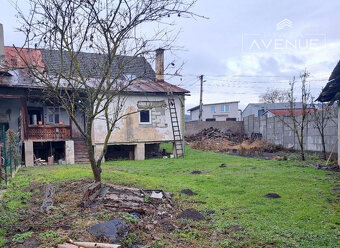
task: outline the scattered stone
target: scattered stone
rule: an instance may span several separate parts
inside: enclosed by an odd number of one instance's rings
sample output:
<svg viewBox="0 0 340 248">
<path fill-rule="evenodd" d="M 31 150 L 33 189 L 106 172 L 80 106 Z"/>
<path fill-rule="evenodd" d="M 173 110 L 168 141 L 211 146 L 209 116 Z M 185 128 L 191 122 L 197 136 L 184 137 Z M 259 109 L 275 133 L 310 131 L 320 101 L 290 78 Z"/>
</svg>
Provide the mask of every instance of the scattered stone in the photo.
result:
<svg viewBox="0 0 340 248">
<path fill-rule="evenodd" d="M 187 209 L 180 213 L 177 217 L 177 219 L 188 219 L 195 220 L 199 221 L 204 219 L 204 217 L 201 213 L 194 209 L 190 208 L 191 209 Z"/>
<path fill-rule="evenodd" d="M 223 163 L 218 167 L 223 168 L 227 167 L 226 164 Z"/>
<path fill-rule="evenodd" d="M 281 196 L 279 194 L 275 193 L 269 193 L 264 196 L 267 198 L 281 198 Z"/>
<path fill-rule="evenodd" d="M 160 218 L 164 218 L 168 217 L 172 218 L 172 215 L 165 211 L 158 211 L 157 214 Z"/>
<path fill-rule="evenodd" d="M 199 170 L 195 170 L 190 173 L 192 174 L 199 174 L 203 173 Z"/>
<path fill-rule="evenodd" d="M 181 193 L 191 196 L 195 194 L 194 193 L 192 190 L 188 189 L 185 189 L 181 190 Z"/>
<path fill-rule="evenodd" d="M 128 224 L 127 226 L 126 222 L 121 219 L 114 219 L 107 222 L 97 224 L 89 228 L 88 230 L 91 234 L 97 238 L 103 239 L 106 240 L 111 243 L 117 243 L 127 235 L 129 231 Z"/>
</svg>

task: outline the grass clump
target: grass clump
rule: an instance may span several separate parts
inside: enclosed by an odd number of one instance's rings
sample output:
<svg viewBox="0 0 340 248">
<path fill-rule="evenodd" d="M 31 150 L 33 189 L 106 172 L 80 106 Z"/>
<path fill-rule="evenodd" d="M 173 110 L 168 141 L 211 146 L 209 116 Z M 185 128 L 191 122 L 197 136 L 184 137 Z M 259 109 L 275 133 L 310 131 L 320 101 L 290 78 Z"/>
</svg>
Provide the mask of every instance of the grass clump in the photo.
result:
<svg viewBox="0 0 340 248">
<path fill-rule="evenodd" d="M 21 243 L 25 241 L 23 240 L 25 240 L 32 237 L 32 236 L 34 232 L 24 232 L 26 233 L 19 234 L 15 234 L 12 239 L 13 242 Z"/>
<path fill-rule="evenodd" d="M 126 234 L 128 235 L 126 236 L 121 240 L 120 244 L 122 248 L 131 248 L 135 245 L 139 244 L 140 240 L 136 234 L 134 233 L 128 233 L 130 234 Z"/>
<path fill-rule="evenodd" d="M 58 244 L 63 242 L 64 240 L 64 238 L 58 233 L 52 230 L 48 230 L 44 232 L 39 234 L 38 238 L 45 246 L 42 247 L 54 247 Z"/>
</svg>

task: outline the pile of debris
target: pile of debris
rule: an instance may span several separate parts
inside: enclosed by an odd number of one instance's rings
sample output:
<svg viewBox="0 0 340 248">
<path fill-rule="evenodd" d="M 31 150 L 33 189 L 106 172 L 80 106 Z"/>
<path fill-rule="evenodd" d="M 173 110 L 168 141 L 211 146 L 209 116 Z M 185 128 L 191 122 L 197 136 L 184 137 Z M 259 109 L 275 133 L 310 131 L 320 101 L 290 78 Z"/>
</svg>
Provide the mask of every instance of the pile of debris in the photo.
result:
<svg viewBox="0 0 340 248">
<path fill-rule="evenodd" d="M 171 208 L 172 202 L 171 197 L 169 193 L 162 190 L 156 190 L 140 189 L 124 187 L 102 184 L 99 182 L 90 185 L 85 191 L 83 196 L 84 206 L 91 206 L 93 203 L 102 205 L 106 208 L 121 212 L 136 213 L 143 214 L 153 212 L 163 207 Z"/>
<path fill-rule="evenodd" d="M 230 152 L 234 154 L 244 155 L 249 156 L 260 155 L 264 153 L 272 153 L 284 150 L 284 148 L 280 146 L 263 141 L 259 135 L 253 135 L 250 139 L 244 134 L 239 134 L 230 132 L 232 131 L 223 132 L 219 129 L 211 127 L 210 128 L 204 129 L 200 132 L 194 135 L 186 137 L 186 141 L 190 144 L 191 147 L 195 149 L 206 150 L 210 150 L 222 152 Z"/>
<path fill-rule="evenodd" d="M 248 139 L 246 135 L 245 134 L 233 133 L 229 130 L 226 132 L 220 131 L 222 130 L 215 128 L 211 127 L 209 128 L 203 129 L 203 130 L 196 134 L 186 137 L 186 141 L 190 143 L 190 142 L 208 140 L 224 139 L 236 144 L 239 144 Z"/>
</svg>

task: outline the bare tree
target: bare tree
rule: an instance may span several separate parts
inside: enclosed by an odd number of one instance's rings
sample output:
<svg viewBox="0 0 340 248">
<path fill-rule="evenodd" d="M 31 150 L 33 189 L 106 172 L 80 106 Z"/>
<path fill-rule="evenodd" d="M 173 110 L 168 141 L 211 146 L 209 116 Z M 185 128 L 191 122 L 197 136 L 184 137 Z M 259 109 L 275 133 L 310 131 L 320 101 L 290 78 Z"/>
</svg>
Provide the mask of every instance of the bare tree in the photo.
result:
<svg viewBox="0 0 340 248">
<path fill-rule="evenodd" d="M 319 133 L 321 138 L 322 148 L 322 155 L 324 160 L 328 159 L 327 158 L 325 140 L 325 132 L 328 122 L 334 118 L 335 116 L 334 108 L 325 103 L 321 103 L 321 109 L 319 106 L 319 108 L 316 106 L 312 98 L 311 105 L 312 110 L 310 114 L 311 120 L 313 127 L 317 129 Z"/>
<path fill-rule="evenodd" d="M 32 59 L 22 55 L 21 49 L 17 48 L 18 53 L 37 82 L 44 87 L 46 94 L 49 92 L 48 98 L 60 104 L 66 111 L 85 139 L 93 173 L 96 181 L 101 181 L 101 163 L 106 152 L 109 139 L 118 121 L 126 115 L 122 111 L 129 87 L 135 82 L 147 76 L 143 74 L 130 76 L 125 74 L 126 68 L 133 66 L 133 59 L 137 57 L 146 56 L 157 47 L 169 48 L 176 37 L 171 35 L 171 31 L 167 25 L 173 25 L 173 17 L 192 17 L 190 10 L 196 0 L 76 0 L 70 1 L 60 0 L 31 0 L 29 13 L 26 14 L 17 7 L 18 15 L 22 25 L 19 30 L 26 34 L 25 48 L 43 48 L 49 51 L 56 51 L 61 64 L 47 72 L 36 63 L 32 63 Z M 106 123 L 106 132 L 104 144 L 104 148 L 99 157 L 95 157 L 93 149 L 92 132 L 94 120 L 102 117 Z M 78 111 L 84 112 L 86 116 L 85 129 L 82 128 L 82 124 L 76 117 Z M 93 60 L 87 64 L 82 55 L 84 51 L 91 52 Z M 154 22 L 160 27 L 157 31 L 152 31 Z"/>
<path fill-rule="evenodd" d="M 308 116 L 311 111 L 308 107 L 311 97 L 309 88 L 307 88 L 307 81 L 309 74 L 306 69 L 300 76 L 301 84 L 301 99 L 300 99 L 302 106 L 301 108 L 297 108 L 295 93 L 296 80 L 294 76 L 293 80 L 289 83 L 290 87 L 288 92 L 289 112 L 289 116 L 277 116 L 281 121 L 285 125 L 292 130 L 297 138 L 300 149 L 300 154 L 301 160 L 305 160 L 304 132 L 308 125 L 309 120 Z"/>
<path fill-rule="evenodd" d="M 287 102 L 289 99 L 288 95 L 289 91 L 287 90 L 274 89 L 270 89 L 268 88 L 265 93 L 259 96 L 259 98 L 260 102 L 269 103 L 280 103 Z"/>
<path fill-rule="evenodd" d="M 307 88 L 307 80 L 310 75 L 305 68 L 303 73 L 300 75 L 301 83 L 301 100 L 302 108 L 298 114 L 296 108 L 296 99 L 294 94 L 295 88 L 295 76 L 290 83 L 290 90 L 288 95 L 289 101 L 289 118 L 293 123 L 288 125 L 295 134 L 297 138 L 300 148 L 300 156 L 302 161 L 305 161 L 305 157 L 304 136 L 304 132 L 308 124 L 309 120 L 308 116 L 310 111 L 309 112 L 308 105 L 311 97 L 309 88 Z"/>
</svg>

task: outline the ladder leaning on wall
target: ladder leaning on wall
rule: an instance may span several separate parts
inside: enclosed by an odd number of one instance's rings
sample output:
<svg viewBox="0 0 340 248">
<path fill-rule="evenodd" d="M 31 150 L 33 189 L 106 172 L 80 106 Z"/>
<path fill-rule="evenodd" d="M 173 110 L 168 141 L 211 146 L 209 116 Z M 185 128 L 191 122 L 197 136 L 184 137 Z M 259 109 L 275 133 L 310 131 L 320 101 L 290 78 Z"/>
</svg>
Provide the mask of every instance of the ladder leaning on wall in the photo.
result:
<svg viewBox="0 0 340 248">
<path fill-rule="evenodd" d="M 171 95 L 168 91 L 168 101 L 170 116 L 172 126 L 174 145 L 174 154 L 176 158 L 183 156 L 184 156 L 184 151 L 183 142 L 180 129 L 175 102 L 172 92 L 171 91 Z"/>
</svg>

